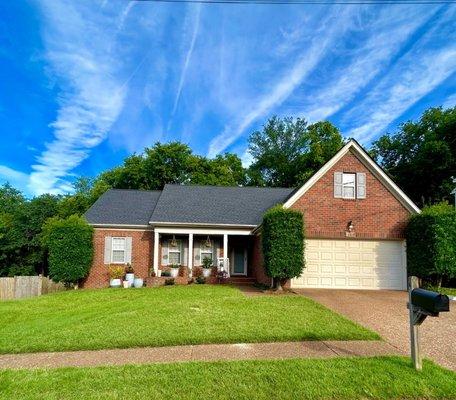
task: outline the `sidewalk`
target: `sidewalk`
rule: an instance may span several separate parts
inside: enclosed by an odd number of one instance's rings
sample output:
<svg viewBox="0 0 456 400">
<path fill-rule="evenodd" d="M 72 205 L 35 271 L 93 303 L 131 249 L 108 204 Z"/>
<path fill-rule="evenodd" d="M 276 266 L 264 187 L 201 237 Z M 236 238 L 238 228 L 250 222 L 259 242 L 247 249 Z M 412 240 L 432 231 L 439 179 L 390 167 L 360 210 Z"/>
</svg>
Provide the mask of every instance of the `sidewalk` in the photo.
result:
<svg viewBox="0 0 456 400">
<path fill-rule="evenodd" d="M 72 367 L 158 363 L 198 361 L 217 361 L 263 359 L 312 358 L 322 358 L 389 355 L 398 354 L 398 350 L 386 342 L 380 341 L 306 341 L 302 342 L 231 344 L 192 345 L 186 346 L 134 348 L 130 349 L 120 349 L 43 353 L 11 354 L 0 355 L 0 369 L 47 368 Z"/>
</svg>

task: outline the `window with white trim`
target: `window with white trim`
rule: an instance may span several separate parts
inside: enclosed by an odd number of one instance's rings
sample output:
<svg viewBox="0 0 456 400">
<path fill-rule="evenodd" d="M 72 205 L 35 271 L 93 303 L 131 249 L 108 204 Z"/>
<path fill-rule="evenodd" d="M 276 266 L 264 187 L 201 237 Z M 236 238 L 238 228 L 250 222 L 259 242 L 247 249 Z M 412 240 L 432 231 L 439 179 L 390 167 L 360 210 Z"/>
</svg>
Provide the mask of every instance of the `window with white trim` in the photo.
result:
<svg viewBox="0 0 456 400">
<path fill-rule="evenodd" d="M 356 174 L 354 173 L 343 173 L 342 182 L 342 197 L 345 199 L 355 199 L 356 189 Z"/>
<path fill-rule="evenodd" d="M 125 263 L 126 255 L 126 238 L 124 237 L 113 237 L 112 240 L 112 247 L 111 262 L 114 263 L 124 264 Z"/>
<path fill-rule="evenodd" d="M 212 246 L 207 247 L 203 243 L 200 250 L 201 262 L 202 263 L 205 258 L 207 258 L 211 259 L 212 263 L 214 262 L 213 255 L 213 251 Z"/>
<path fill-rule="evenodd" d="M 176 240 L 177 244 L 176 246 L 169 245 L 168 254 L 168 263 L 171 265 L 180 265 L 181 263 L 181 240 L 177 241 Z"/>
</svg>

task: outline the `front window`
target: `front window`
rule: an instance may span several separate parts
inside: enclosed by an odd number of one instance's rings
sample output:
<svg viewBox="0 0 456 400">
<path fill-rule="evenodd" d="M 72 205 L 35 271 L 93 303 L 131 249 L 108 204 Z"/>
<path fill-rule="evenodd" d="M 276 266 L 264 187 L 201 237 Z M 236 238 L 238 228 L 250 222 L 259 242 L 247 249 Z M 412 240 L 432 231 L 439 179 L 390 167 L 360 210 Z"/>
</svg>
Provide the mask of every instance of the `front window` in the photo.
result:
<svg viewBox="0 0 456 400">
<path fill-rule="evenodd" d="M 172 265 L 180 265 L 181 263 L 181 248 L 180 241 L 176 241 L 178 245 L 174 246 L 170 245 L 169 248 L 169 264 Z"/>
<path fill-rule="evenodd" d="M 125 263 L 126 242 L 126 238 L 113 237 L 112 240 L 112 255 L 111 257 L 112 263 L 118 263 L 122 264 Z"/>
<path fill-rule="evenodd" d="M 213 256 L 212 247 L 208 247 L 202 246 L 201 249 L 201 262 L 202 264 L 205 258 L 209 258 L 212 262 L 213 265 Z"/>
<path fill-rule="evenodd" d="M 356 185 L 356 174 L 352 173 L 343 173 L 343 188 L 342 193 L 343 193 L 342 197 L 345 199 L 355 199 Z"/>
</svg>

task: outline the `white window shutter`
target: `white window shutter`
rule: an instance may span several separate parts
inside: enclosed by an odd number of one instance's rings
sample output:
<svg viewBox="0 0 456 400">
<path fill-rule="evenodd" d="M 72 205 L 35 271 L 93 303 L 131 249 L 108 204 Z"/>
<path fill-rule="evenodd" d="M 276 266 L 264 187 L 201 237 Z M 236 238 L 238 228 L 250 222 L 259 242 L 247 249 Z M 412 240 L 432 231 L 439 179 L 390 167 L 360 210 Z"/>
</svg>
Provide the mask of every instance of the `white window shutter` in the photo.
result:
<svg viewBox="0 0 456 400">
<path fill-rule="evenodd" d="M 194 266 L 200 266 L 201 264 L 200 244 L 200 242 L 201 241 L 198 240 L 194 241 Z"/>
<path fill-rule="evenodd" d="M 105 237 L 104 256 L 104 264 L 110 264 L 111 262 L 111 258 L 112 242 L 112 238 L 111 236 L 107 236 Z"/>
<path fill-rule="evenodd" d="M 126 237 L 125 240 L 125 263 L 131 263 L 132 257 L 132 237 Z"/>
<path fill-rule="evenodd" d="M 341 172 L 334 172 L 334 197 L 337 198 L 342 198 L 343 196 L 343 173 Z"/>
<path fill-rule="evenodd" d="M 361 199 L 365 199 L 366 197 L 366 174 L 364 173 L 357 173 L 356 175 L 357 189 L 357 198 Z"/>
<path fill-rule="evenodd" d="M 162 266 L 167 266 L 168 264 L 168 240 L 164 240 L 162 241 L 161 252 L 161 262 Z"/>
</svg>

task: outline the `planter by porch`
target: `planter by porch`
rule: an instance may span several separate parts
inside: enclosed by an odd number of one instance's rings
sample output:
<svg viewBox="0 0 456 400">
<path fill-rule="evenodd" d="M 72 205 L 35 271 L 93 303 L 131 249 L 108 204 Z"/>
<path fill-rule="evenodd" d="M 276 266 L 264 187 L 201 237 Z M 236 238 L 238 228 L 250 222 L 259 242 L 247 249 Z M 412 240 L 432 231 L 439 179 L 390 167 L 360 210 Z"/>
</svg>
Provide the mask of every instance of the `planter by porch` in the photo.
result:
<svg viewBox="0 0 456 400">
<path fill-rule="evenodd" d="M 179 268 L 172 268 L 170 269 L 171 277 L 175 278 L 178 277 L 179 273 Z"/>
<path fill-rule="evenodd" d="M 116 288 L 120 288 L 122 285 L 122 280 L 120 279 L 111 279 L 110 282 L 110 287 Z"/>
<path fill-rule="evenodd" d="M 131 285 L 130 281 L 126 280 L 124 280 L 123 283 L 123 288 L 129 288 L 133 285 Z"/>
<path fill-rule="evenodd" d="M 127 273 L 125 277 L 125 280 L 129 282 L 130 283 L 130 287 L 132 287 L 134 283 L 134 279 L 135 279 L 134 273 Z"/>
<path fill-rule="evenodd" d="M 134 281 L 134 286 L 135 288 L 139 288 L 143 287 L 144 283 L 144 280 L 141 278 L 135 278 Z"/>
<path fill-rule="evenodd" d="M 211 276 L 212 268 L 204 268 L 203 267 L 202 272 L 203 277 L 207 278 Z"/>
</svg>

